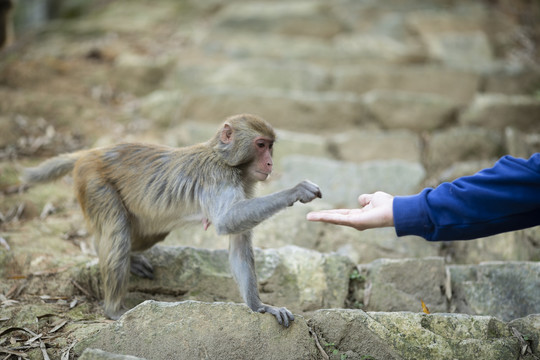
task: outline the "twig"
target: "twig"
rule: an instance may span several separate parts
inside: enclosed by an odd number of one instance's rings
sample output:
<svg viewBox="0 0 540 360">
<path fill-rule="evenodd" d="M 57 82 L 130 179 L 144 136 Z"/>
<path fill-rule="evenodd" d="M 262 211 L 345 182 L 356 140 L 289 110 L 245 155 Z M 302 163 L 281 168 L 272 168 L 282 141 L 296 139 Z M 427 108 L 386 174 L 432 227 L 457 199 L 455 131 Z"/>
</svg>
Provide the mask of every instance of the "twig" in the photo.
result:
<svg viewBox="0 0 540 360">
<path fill-rule="evenodd" d="M 50 359 L 47 353 L 45 344 L 40 340 L 40 349 L 41 349 L 44 360 L 50 360 Z"/>
<path fill-rule="evenodd" d="M 67 349 L 63 351 L 61 356 L 61 360 L 69 360 L 69 357 L 70 351 L 77 343 L 77 341 L 74 341 Z"/>
<path fill-rule="evenodd" d="M 53 333 L 57 331 L 65 325 L 67 324 L 67 321 L 65 320 L 63 321 L 57 325 L 52 329 L 49 332 L 49 334 Z"/>
<path fill-rule="evenodd" d="M 24 358 L 26 359 L 30 357 L 26 354 L 27 353 L 16 351 L 14 351 L 7 348 L 0 347 L 0 353 L 4 353 L 10 355 L 12 355 Z"/>
<path fill-rule="evenodd" d="M 518 340 L 519 341 L 521 350 L 520 351 L 520 356 L 523 356 L 527 354 L 531 356 L 534 360 L 539 360 L 540 358 L 533 354 L 532 350 L 529 343 L 528 343 L 520 332 L 514 327 L 510 327 L 511 330 L 513 334 Z"/>
<path fill-rule="evenodd" d="M 73 285 L 89 298 L 94 298 L 94 297 L 89 291 L 84 288 L 74 280 L 72 279 L 71 281 Z"/>
<path fill-rule="evenodd" d="M 310 335 L 311 334 L 315 341 L 315 343 L 319 351 L 325 360 L 329 360 L 329 357 L 324 350 L 321 345 L 316 334 L 311 328 L 312 327 L 308 327 L 309 331 Z"/>
</svg>

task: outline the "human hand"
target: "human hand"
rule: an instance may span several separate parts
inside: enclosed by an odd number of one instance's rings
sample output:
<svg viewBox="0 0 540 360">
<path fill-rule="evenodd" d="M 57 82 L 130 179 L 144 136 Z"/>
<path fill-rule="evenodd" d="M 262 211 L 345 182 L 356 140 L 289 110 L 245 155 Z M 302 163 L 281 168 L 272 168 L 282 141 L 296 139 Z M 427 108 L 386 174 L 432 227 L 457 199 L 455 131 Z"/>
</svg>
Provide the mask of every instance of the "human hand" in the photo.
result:
<svg viewBox="0 0 540 360">
<path fill-rule="evenodd" d="M 363 230 L 373 228 L 394 226 L 393 215 L 393 196 L 383 192 L 377 192 L 373 194 L 364 194 L 359 196 L 358 200 L 360 207 L 359 209 L 343 209 L 325 210 L 307 213 L 307 220 L 312 221 L 319 221 L 334 224 L 348 226 L 352 227 L 358 230 Z"/>
</svg>

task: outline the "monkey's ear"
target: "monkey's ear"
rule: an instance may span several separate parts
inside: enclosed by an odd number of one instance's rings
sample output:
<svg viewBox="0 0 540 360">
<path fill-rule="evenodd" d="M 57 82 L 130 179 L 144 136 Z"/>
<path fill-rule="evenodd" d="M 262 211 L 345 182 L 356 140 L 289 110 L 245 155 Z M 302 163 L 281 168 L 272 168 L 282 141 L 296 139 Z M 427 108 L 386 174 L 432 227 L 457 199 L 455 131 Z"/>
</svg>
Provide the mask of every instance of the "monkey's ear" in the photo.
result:
<svg viewBox="0 0 540 360">
<path fill-rule="evenodd" d="M 225 123 L 221 132 L 220 138 L 221 142 L 225 144 L 229 144 L 233 139 L 233 131 L 230 125 L 226 123 Z"/>
</svg>

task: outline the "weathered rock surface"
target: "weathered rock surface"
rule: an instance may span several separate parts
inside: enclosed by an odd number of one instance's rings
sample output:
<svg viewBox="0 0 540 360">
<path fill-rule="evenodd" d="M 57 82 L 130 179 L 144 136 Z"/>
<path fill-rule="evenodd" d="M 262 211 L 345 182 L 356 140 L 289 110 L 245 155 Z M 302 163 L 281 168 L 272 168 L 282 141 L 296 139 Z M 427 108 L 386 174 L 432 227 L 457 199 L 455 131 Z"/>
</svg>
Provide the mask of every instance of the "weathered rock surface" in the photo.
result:
<svg viewBox="0 0 540 360">
<path fill-rule="evenodd" d="M 97 333 L 84 339 L 75 346 L 75 352 L 79 354 L 86 348 L 95 348 L 103 351 L 87 351 L 88 359 L 125 359 L 115 354 L 122 354 L 148 359 L 177 359 L 180 353 L 183 358 L 240 359 L 323 359 L 322 349 L 333 359 L 360 359 L 369 357 L 376 359 L 468 359 L 473 358 L 491 360 L 518 358 L 522 344 L 512 329 L 513 328 L 537 346 L 539 326 L 537 316 L 520 319 L 508 324 L 491 317 L 454 314 L 441 314 L 369 312 L 341 309 L 319 310 L 307 321 L 299 315 L 288 329 L 279 325 L 271 315 L 251 312 L 245 305 L 226 303 L 205 303 L 190 301 L 170 303 L 146 301 Z M 318 339 L 318 347 L 314 339 L 313 331 Z"/>
<path fill-rule="evenodd" d="M 126 354 L 147 359 L 176 359 L 180 357 L 188 359 L 198 358 L 221 359 L 316 359 L 318 352 L 305 319 L 298 316 L 289 328 L 279 325 L 273 316 L 266 314 L 253 313 L 246 305 L 219 303 L 205 303 L 190 301 L 175 303 L 167 303 L 147 301 L 126 314 L 119 320 L 92 337 L 85 340 L 76 347 L 79 352 L 86 347 L 101 349 L 113 353 Z"/>
<path fill-rule="evenodd" d="M 277 306 L 283 306 L 298 312 L 310 311 L 322 308 L 343 307 L 348 293 L 349 279 L 353 264 L 347 257 L 336 254 L 325 254 L 293 246 L 288 246 L 277 249 L 255 250 L 255 260 L 261 300 L 266 303 Z M 190 299 L 204 301 L 226 301 L 243 302 L 229 268 L 228 254 L 227 250 L 209 250 L 186 247 L 173 247 L 155 246 L 144 254 L 154 266 L 154 280 L 132 276 L 130 282 L 130 294 L 127 301 L 131 307 L 146 299 Z M 78 281 L 99 294 L 99 286 L 93 281 L 98 276 L 96 267 L 82 270 Z"/>
<path fill-rule="evenodd" d="M 366 107 L 369 114 L 386 129 L 408 129 L 419 132 L 426 130 L 433 130 L 439 128 L 452 121 L 457 109 L 457 104 L 446 97 L 430 94 L 411 93 L 403 91 L 383 90 L 373 90 L 363 96 L 363 102 Z"/>
<path fill-rule="evenodd" d="M 540 313 L 540 263 L 536 262 L 492 262 L 475 265 L 452 265 L 448 267 L 451 276 L 452 290 L 452 304 L 456 312 L 494 316 L 507 321 L 533 314 Z"/>
<path fill-rule="evenodd" d="M 365 312 L 358 310 L 321 310 L 315 313 L 309 323 L 325 343 L 333 343 L 339 354 L 347 354 L 347 358 L 360 359 L 367 356 L 371 356 L 376 359 L 483 359 L 487 360 L 515 358 L 520 350 L 519 343 L 505 323 L 495 318 L 454 314 L 438 314 L 430 315 L 419 313 L 407 313 Z"/>
<path fill-rule="evenodd" d="M 488 160 L 497 159 L 502 153 L 502 137 L 500 133 L 494 130 L 488 128 L 472 127 L 464 126 L 466 127 L 455 127 L 450 129 L 433 132 L 426 150 L 426 164 L 431 171 L 436 171 L 442 169 L 447 168 L 449 164 L 454 164 L 474 159 L 481 160 Z"/>
<path fill-rule="evenodd" d="M 364 286 L 356 293 L 361 296 L 355 300 L 364 304 L 363 309 L 367 311 L 410 311 L 417 312 L 421 310 L 421 301 L 423 301 L 433 313 L 447 311 L 446 298 L 446 293 L 450 291 L 447 284 L 447 277 L 443 258 L 433 257 L 434 258 L 410 259 L 382 259 L 376 260 L 360 268 L 360 274 L 365 277 Z"/>
<path fill-rule="evenodd" d="M 378 160 L 389 160 L 394 159 L 417 163 L 421 161 L 421 146 L 419 136 L 412 132 L 407 130 L 390 130 L 386 131 L 376 130 L 355 130 L 334 135 L 331 139 L 329 146 L 333 151 L 338 159 L 351 162 L 358 162 Z"/>
<path fill-rule="evenodd" d="M 434 94 L 448 98 L 460 103 L 467 103 L 473 99 L 479 86 L 480 76 L 473 72 L 462 71 L 436 66 L 431 67 L 410 65 L 406 66 L 371 65 L 369 66 L 344 66 L 336 69 L 332 75 L 332 88 L 336 91 L 356 92 L 362 94 L 375 89 L 380 90 L 395 90 L 415 93 Z"/>
<path fill-rule="evenodd" d="M 250 113 L 257 114 L 267 119 L 272 119 L 273 126 L 291 130 L 313 130 L 327 129 L 338 124 L 348 127 L 368 121 L 363 114 L 363 106 L 358 96 L 350 93 L 319 93 L 295 92 L 259 89 L 230 89 L 208 89 L 192 93 L 183 102 L 180 115 L 183 119 L 196 119 L 204 121 L 213 121 L 224 118 L 237 113 Z M 291 128 L 290 124 L 294 124 L 294 128 Z"/>
<path fill-rule="evenodd" d="M 421 301 L 425 303 L 431 312 L 453 312 L 475 315 L 488 315 L 507 321 L 533 314 L 540 313 L 538 300 L 539 293 L 540 265 L 536 262 L 493 262 L 476 265 L 446 265 L 442 257 L 415 259 L 381 259 L 358 266 L 359 275 L 351 283 L 350 303 L 367 311 L 411 311 L 416 312 L 422 310 Z"/>
<path fill-rule="evenodd" d="M 483 94 L 485 95 L 477 95 L 473 103 L 461 114 L 459 119 L 460 123 L 468 125 L 473 125 L 498 129 L 502 129 L 507 126 L 512 126 L 525 131 L 533 131 L 538 132 L 540 127 L 540 100 L 534 97 L 521 95 Z"/>
</svg>

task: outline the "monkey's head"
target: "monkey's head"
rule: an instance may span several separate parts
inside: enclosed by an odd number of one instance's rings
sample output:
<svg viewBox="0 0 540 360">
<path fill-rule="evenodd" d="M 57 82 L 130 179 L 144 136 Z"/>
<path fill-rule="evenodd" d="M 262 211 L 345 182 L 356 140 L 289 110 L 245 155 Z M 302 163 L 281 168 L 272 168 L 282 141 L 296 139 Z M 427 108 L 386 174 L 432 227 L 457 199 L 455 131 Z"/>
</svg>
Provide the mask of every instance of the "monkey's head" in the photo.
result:
<svg viewBox="0 0 540 360">
<path fill-rule="evenodd" d="M 272 126 L 264 120 L 254 115 L 246 114 L 241 114 L 228 117 L 211 143 L 229 166 L 245 168 L 250 178 L 254 180 L 261 181 L 266 180 L 271 173 L 273 164 L 272 160 L 273 146 L 276 136 Z"/>
</svg>

